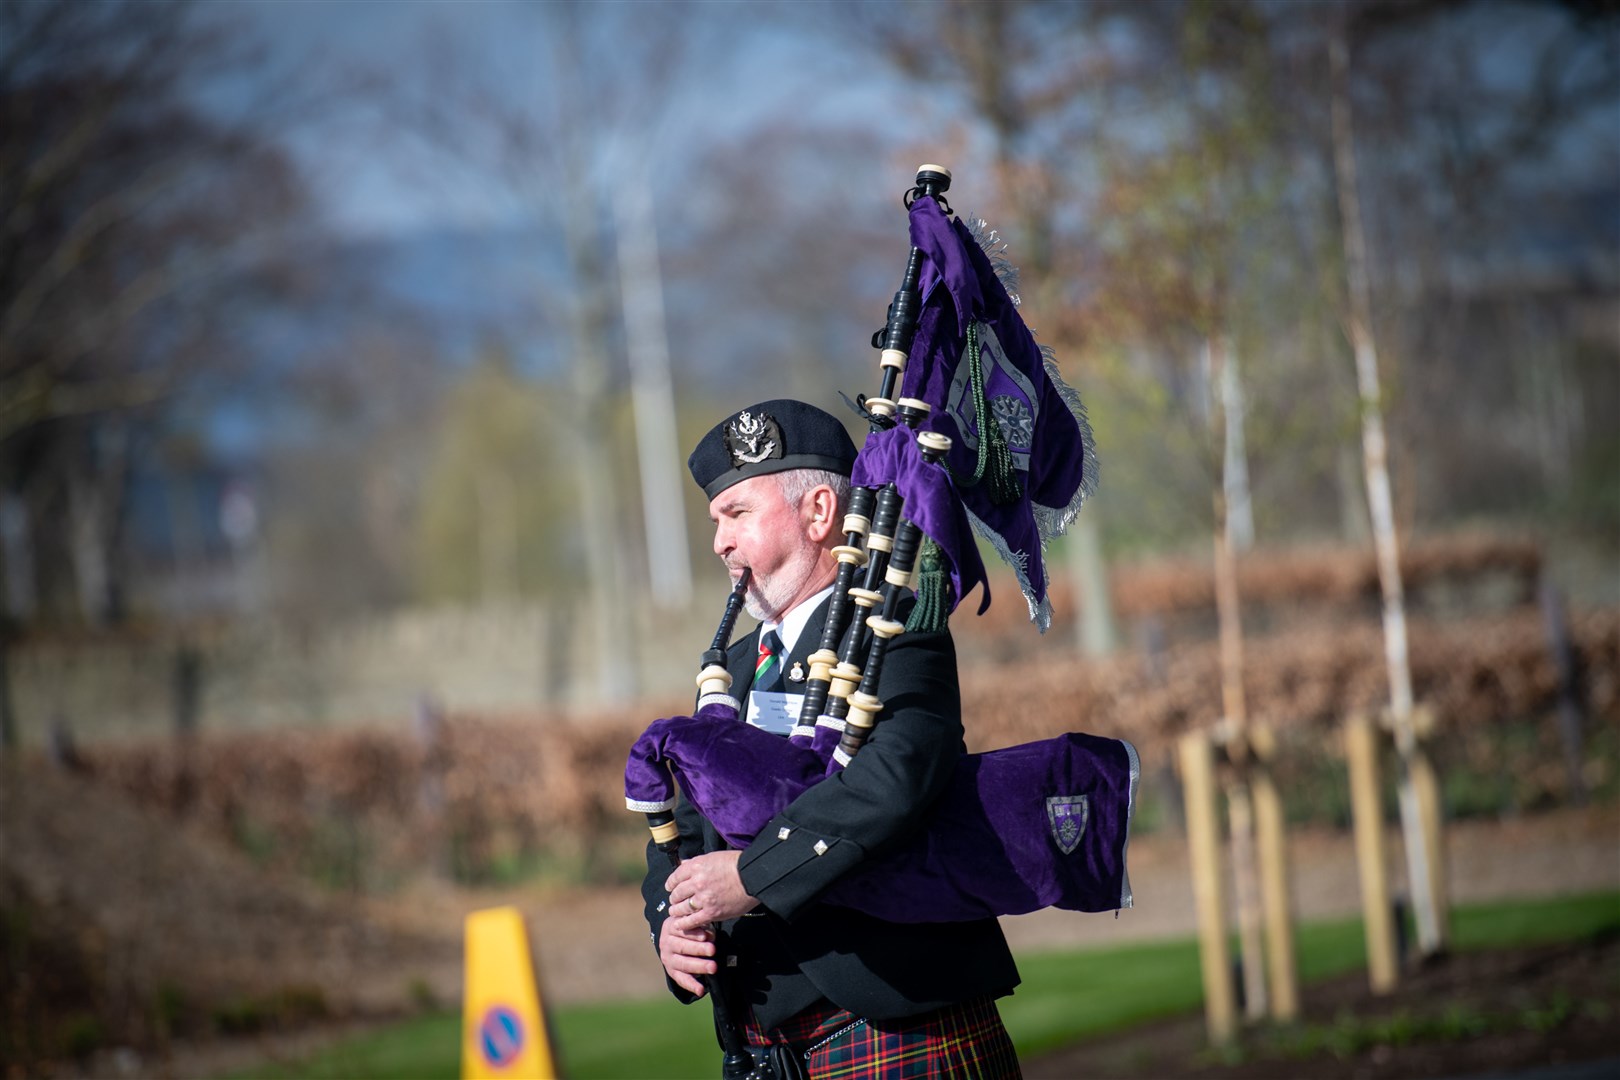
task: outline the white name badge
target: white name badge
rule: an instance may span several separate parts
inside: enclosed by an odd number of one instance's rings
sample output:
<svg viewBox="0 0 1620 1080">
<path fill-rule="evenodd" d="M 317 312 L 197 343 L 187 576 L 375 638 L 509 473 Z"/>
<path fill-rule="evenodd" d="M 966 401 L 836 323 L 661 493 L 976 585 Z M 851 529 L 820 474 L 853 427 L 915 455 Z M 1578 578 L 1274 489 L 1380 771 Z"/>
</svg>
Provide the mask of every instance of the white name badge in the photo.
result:
<svg viewBox="0 0 1620 1080">
<path fill-rule="evenodd" d="M 802 708 L 804 695 L 778 692 L 756 692 L 750 693 L 746 721 L 751 725 L 776 734 L 787 736 L 797 723 Z"/>
</svg>

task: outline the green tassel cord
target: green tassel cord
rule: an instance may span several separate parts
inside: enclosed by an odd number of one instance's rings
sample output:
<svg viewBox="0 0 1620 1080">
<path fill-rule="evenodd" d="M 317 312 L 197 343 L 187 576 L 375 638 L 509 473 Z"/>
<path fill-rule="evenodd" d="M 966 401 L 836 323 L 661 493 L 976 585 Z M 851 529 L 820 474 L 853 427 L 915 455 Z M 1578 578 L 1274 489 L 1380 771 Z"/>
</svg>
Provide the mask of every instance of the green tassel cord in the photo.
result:
<svg viewBox="0 0 1620 1080">
<path fill-rule="evenodd" d="M 967 330 L 966 349 L 970 367 L 970 388 L 976 423 L 979 431 L 978 456 L 974 472 L 970 479 L 957 478 L 961 486 L 973 486 L 988 479 L 991 502 L 996 505 L 1007 505 L 1020 500 L 1022 493 L 1004 431 L 990 412 L 986 394 L 984 368 L 979 336 L 979 324 L 972 321 Z"/>
<path fill-rule="evenodd" d="M 986 481 L 991 501 L 996 505 L 1008 505 L 1021 499 L 1022 491 L 1004 431 L 991 412 L 987 398 L 979 323 L 970 321 L 967 331 L 965 351 L 969 366 L 972 405 L 979 434 L 977 458 L 972 476 L 952 475 L 960 487 L 971 487 Z M 952 601 L 949 578 L 941 551 L 932 539 L 925 539 L 918 561 L 914 579 L 916 604 L 906 622 L 907 632 L 938 632 L 946 627 Z"/>
<path fill-rule="evenodd" d="M 950 584 L 941 550 L 933 540 L 925 538 L 917 563 L 913 580 L 916 602 L 906 622 L 906 632 L 941 632 L 946 626 L 951 607 Z"/>
</svg>

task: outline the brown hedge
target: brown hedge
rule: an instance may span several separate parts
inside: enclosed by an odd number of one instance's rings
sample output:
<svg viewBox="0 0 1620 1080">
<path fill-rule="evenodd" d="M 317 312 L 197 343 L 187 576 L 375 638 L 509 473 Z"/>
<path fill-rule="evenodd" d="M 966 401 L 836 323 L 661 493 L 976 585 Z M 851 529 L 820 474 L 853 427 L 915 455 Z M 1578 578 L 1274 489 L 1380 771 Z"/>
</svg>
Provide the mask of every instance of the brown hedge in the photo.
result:
<svg viewBox="0 0 1620 1080">
<path fill-rule="evenodd" d="M 501 862 L 567 846 L 588 851 L 601 836 L 631 832 L 637 823 L 622 807 L 622 769 L 627 745 L 659 709 L 586 716 L 452 717 L 426 734 L 390 730 L 249 732 L 207 735 L 192 742 L 95 746 L 85 754 L 98 778 L 142 802 L 176 808 L 275 864 L 306 870 L 331 863 L 334 843 L 350 852 L 339 883 L 371 888 L 437 863 L 443 871 L 476 879 Z M 1219 701 L 1217 648 L 1213 642 L 1172 649 L 1159 660 L 1135 653 L 1094 661 L 1052 655 L 1014 663 L 964 667 L 964 708 L 971 750 L 983 750 L 1079 730 L 1130 738 L 1148 760 L 1160 760 L 1174 735 L 1216 719 Z M 1559 681 L 1536 611 L 1521 609 L 1511 614 L 1453 622 L 1414 620 L 1409 633 L 1416 696 L 1434 707 L 1455 760 L 1496 761 L 1491 733 L 1503 724 L 1528 722 L 1551 732 Z M 1380 707 L 1387 698 L 1382 632 L 1376 621 L 1362 619 L 1249 642 L 1245 682 L 1252 715 L 1297 740 L 1326 740 L 1347 712 Z M 1620 609 L 1579 614 L 1572 622 L 1585 708 L 1600 724 L 1620 719 Z M 1521 767 L 1549 768 L 1541 759 Z"/>
</svg>

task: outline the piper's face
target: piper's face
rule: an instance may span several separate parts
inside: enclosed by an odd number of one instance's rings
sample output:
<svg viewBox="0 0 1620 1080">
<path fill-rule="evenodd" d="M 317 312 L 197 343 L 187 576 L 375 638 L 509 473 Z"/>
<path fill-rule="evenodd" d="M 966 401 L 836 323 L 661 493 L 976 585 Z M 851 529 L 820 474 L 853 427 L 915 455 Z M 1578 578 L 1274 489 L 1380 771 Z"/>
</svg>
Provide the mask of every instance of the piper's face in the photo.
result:
<svg viewBox="0 0 1620 1080">
<path fill-rule="evenodd" d="M 746 567 L 754 572 L 746 597 L 747 611 L 759 620 L 779 621 L 782 615 L 826 585 L 821 545 L 807 534 L 815 515 L 813 500 L 807 496 L 800 506 L 790 505 L 784 497 L 775 474 L 749 478 L 722 491 L 709 504 L 709 515 L 715 526 L 714 551 L 724 561 L 734 581 Z"/>
</svg>

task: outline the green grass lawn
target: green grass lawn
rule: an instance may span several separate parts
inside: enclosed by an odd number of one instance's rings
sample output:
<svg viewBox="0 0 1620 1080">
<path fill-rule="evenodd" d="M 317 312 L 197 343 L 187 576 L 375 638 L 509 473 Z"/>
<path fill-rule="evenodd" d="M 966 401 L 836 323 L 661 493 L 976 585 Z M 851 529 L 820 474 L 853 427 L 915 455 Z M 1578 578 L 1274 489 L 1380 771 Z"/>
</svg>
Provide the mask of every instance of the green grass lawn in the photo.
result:
<svg viewBox="0 0 1620 1080">
<path fill-rule="evenodd" d="M 1000 1002 L 1002 1014 L 1021 1055 L 1030 1055 L 1151 1019 L 1199 1008 L 1202 996 L 1196 944 L 1191 939 L 1097 949 L 1034 953 L 1017 958 L 1024 981 L 1015 995 Z M 706 1004 L 690 1008 L 663 999 L 558 1007 L 551 1015 L 558 1053 L 568 1076 L 575 1078 L 710 1078 L 718 1073 L 718 1057 Z M 303 1064 L 263 1066 L 240 1073 L 239 1078 L 322 1080 L 405 1080 L 458 1077 L 460 1065 L 460 1013 L 425 1016 L 332 1047 Z M 1453 949 L 1464 951 L 1583 939 L 1604 931 L 1620 930 L 1620 893 L 1464 907 L 1452 910 Z M 1305 984 L 1365 967 L 1361 922 L 1351 921 L 1302 925 L 1297 938 L 1300 977 Z"/>
</svg>

